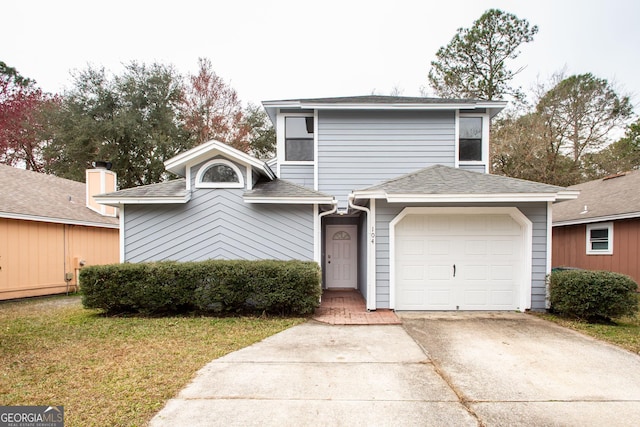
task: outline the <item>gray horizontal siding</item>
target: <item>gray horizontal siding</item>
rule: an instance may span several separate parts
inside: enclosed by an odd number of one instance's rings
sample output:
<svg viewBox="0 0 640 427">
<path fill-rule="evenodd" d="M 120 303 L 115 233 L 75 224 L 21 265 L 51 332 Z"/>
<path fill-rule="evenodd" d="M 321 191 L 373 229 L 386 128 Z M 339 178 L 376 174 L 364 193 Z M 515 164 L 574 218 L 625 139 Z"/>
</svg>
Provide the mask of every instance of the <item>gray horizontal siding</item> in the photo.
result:
<svg viewBox="0 0 640 427">
<path fill-rule="evenodd" d="M 164 260 L 191 261 L 211 259 L 274 259 L 287 260 L 292 259 L 313 260 L 313 206 L 282 206 L 245 203 L 242 198 L 243 189 L 196 189 L 189 203 L 176 205 L 128 205 L 125 209 L 125 260 L 131 262 L 155 261 Z"/>
<path fill-rule="evenodd" d="M 401 175 L 412 172 L 434 164 L 454 166 L 455 140 L 455 121 L 453 112 L 387 111 L 344 111 L 319 111 L 318 116 L 318 156 L 319 190 L 337 197 L 340 207 L 346 206 L 348 194 L 353 190 L 362 189 Z"/>
<path fill-rule="evenodd" d="M 296 184 L 306 187 L 310 189 L 314 189 L 314 169 L 313 165 L 290 165 L 282 164 L 280 168 L 280 174 L 279 178 L 288 180 Z"/>
<path fill-rule="evenodd" d="M 389 235 L 389 223 L 407 206 L 416 206 L 433 207 L 452 206 L 461 207 L 470 205 L 435 204 L 416 204 L 404 205 L 390 204 L 384 201 L 378 201 L 376 207 L 376 302 L 378 308 L 388 308 L 390 304 L 389 294 L 390 280 L 389 257 L 390 246 Z M 532 223 L 532 293 L 531 297 L 533 310 L 545 310 L 546 294 L 547 249 L 546 244 L 547 223 L 546 216 L 546 203 L 520 203 L 515 205 Z M 515 206 L 504 204 L 483 205 L 484 206 L 498 207 L 503 206 Z"/>
</svg>

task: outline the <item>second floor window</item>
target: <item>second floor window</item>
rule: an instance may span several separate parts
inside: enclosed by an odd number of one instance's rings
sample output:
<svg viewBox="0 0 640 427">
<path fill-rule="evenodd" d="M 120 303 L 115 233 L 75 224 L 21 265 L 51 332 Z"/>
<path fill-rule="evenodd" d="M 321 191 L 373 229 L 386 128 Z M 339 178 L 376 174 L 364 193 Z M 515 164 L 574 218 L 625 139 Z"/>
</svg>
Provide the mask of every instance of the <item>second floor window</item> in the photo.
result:
<svg viewBox="0 0 640 427">
<path fill-rule="evenodd" d="M 481 161 L 483 148 L 482 145 L 482 118 L 478 117 L 460 117 L 459 122 L 459 161 Z"/>
<path fill-rule="evenodd" d="M 313 117 L 285 117 L 285 161 L 314 161 L 314 124 Z"/>
</svg>

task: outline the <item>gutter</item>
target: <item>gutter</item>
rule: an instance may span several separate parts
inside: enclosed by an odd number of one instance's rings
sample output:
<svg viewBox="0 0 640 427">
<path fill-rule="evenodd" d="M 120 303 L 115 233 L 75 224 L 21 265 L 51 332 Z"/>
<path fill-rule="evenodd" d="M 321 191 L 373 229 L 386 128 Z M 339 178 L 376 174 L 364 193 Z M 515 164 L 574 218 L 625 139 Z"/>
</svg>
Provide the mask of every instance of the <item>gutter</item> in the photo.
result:
<svg viewBox="0 0 640 427">
<path fill-rule="evenodd" d="M 322 268 L 322 256 L 321 252 L 322 244 L 322 219 L 323 217 L 337 212 L 337 200 L 334 199 L 332 202 L 333 207 L 329 210 L 321 213 L 314 217 L 314 227 L 316 227 L 316 235 L 314 252 L 317 259 L 315 260 L 320 266 L 324 276 L 324 271 Z M 317 208 L 317 204 L 314 208 L 314 213 Z"/>
</svg>

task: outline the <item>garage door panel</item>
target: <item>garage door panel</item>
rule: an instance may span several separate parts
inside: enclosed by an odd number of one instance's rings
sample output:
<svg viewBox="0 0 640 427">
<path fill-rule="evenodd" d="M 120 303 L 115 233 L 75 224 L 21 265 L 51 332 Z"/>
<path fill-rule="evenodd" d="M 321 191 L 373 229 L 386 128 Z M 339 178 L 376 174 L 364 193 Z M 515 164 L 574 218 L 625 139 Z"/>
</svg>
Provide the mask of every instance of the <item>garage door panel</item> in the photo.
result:
<svg viewBox="0 0 640 427">
<path fill-rule="evenodd" d="M 486 306 L 488 301 L 487 300 L 487 291 L 465 291 L 464 294 L 464 303 L 463 307 L 476 306 Z"/>
<path fill-rule="evenodd" d="M 523 267 L 523 228 L 508 215 L 474 215 L 464 214 L 442 215 L 427 215 L 409 214 L 396 225 L 396 309 L 427 310 L 510 310 L 518 308 L 519 300 L 520 278 L 516 275 Z"/>
<path fill-rule="evenodd" d="M 406 307 L 410 310 L 413 309 L 419 310 L 423 306 L 426 304 L 426 293 L 424 289 L 419 289 L 415 290 L 407 289 L 400 298 L 399 303 Z"/>
<path fill-rule="evenodd" d="M 519 241 L 513 240 L 495 240 L 491 242 L 490 247 L 491 247 L 490 252 L 493 255 L 508 255 L 506 256 L 512 255 L 515 251 L 516 243 L 519 243 Z"/>
<path fill-rule="evenodd" d="M 447 255 L 451 253 L 451 242 L 444 240 L 430 240 L 426 242 L 427 254 L 432 255 Z"/>
<path fill-rule="evenodd" d="M 402 280 L 407 282 L 412 281 L 418 281 L 422 282 L 426 276 L 424 275 L 425 267 L 422 265 L 410 265 L 404 264 L 402 267 L 400 272 Z"/>
<path fill-rule="evenodd" d="M 436 281 L 449 281 L 451 278 L 451 271 L 452 267 L 449 265 L 427 265 L 427 277 L 430 282 Z M 448 282 L 446 286 L 449 286 Z"/>
<path fill-rule="evenodd" d="M 503 291 L 491 291 L 491 300 L 493 305 L 500 306 L 510 307 L 515 296 L 514 292 L 510 290 Z"/>
<path fill-rule="evenodd" d="M 465 243 L 465 249 L 464 253 L 470 255 L 487 255 L 487 250 L 488 244 L 486 240 L 467 240 Z"/>
<path fill-rule="evenodd" d="M 473 283 L 479 281 L 486 281 L 489 277 L 489 266 L 485 265 L 467 265 L 455 268 L 459 271 L 459 278 L 467 282 Z"/>
<path fill-rule="evenodd" d="M 445 289 L 437 289 L 431 290 L 426 293 L 429 304 L 435 307 L 440 307 L 436 309 L 447 310 L 453 309 L 452 302 L 452 291 L 449 289 L 443 288 Z"/>
<path fill-rule="evenodd" d="M 496 281 L 506 281 L 510 283 L 514 282 L 516 280 L 513 265 L 493 265 L 491 268 L 491 274 L 490 279 Z"/>
</svg>

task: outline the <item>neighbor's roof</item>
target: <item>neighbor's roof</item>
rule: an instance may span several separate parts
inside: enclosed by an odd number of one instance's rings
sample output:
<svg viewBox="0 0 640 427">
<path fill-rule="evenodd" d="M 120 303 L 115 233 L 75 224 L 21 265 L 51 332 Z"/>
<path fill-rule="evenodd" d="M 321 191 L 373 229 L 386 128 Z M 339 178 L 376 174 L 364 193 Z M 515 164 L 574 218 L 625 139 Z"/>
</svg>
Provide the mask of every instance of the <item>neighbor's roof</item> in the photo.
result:
<svg viewBox="0 0 640 427">
<path fill-rule="evenodd" d="M 640 217 L 640 171 L 636 170 L 611 176 L 606 178 L 575 185 L 568 188 L 581 191 L 579 197 L 575 200 L 554 204 L 553 209 L 553 226 L 568 225 Z"/>
<path fill-rule="evenodd" d="M 113 228 L 118 228 L 119 222 L 117 218 L 103 216 L 86 207 L 86 184 L 46 174 L 20 169 L 5 165 L 0 165 L 0 182 L 2 186 L 0 190 L 0 217 L 4 218 L 34 220 L 38 221 Z"/>
<path fill-rule="evenodd" d="M 488 101 L 468 99 L 392 96 L 368 95 L 366 96 L 357 96 L 279 100 L 263 101 L 263 105 L 275 126 L 277 110 L 279 108 L 308 109 L 353 109 L 370 110 L 374 109 L 389 110 L 478 110 L 487 109 L 492 117 L 506 107 L 507 101 Z"/>
<path fill-rule="evenodd" d="M 433 165 L 412 173 L 407 174 L 368 188 L 354 192 L 355 198 L 385 198 L 391 202 L 431 201 L 436 202 L 459 202 L 463 201 L 476 202 L 488 201 L 492 202 L 537 201 L 553 201 L 574 198 L 577 194 L 562 187 L 507 177 L 471 171 L 440 165 Z"/>
<path fill-rule="evenodd" d="M 259 182 L 250 190 L 244 193 L 243 197 L 246 202 L 253 203 L 272 203 L 305 204 L 319 203 L 320 204 L 331 204 L 335 201 L 333 197 L 324 193 L 312 190 L 283 179 L 276 179 L 269 181 L 263 181 Z"/>
<path fill-rule="evenodd" d="M 122 204 L 154 204 L 177 203 L 186 203 L 190 198 L 190 193 L 186 188 L 186 180 L 183 178 L 178 179 L 165 182 L 140 186 L 100 195 L 93 197 L 100 203 L 115 206 Z"/>
</svg>

